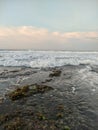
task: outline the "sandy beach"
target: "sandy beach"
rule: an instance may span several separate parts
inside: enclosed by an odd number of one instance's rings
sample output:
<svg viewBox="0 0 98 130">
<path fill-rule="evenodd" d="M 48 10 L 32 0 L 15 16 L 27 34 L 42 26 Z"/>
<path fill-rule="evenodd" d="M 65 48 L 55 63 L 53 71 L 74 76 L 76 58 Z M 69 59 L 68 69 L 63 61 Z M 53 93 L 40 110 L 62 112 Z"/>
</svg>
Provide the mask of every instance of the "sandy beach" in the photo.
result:
<svg viewBox="0 0 98 130">
<path fill-rule="evenodd" d="M 40 69 L 36 68 L 35 69 L 28 67 L 0 67 L 0 130 L 98 130 L 98 66 L 94 66 L 92 67 L 88 65 L 81 65 L 83 64 L 75 66 L 69 65 L 68 65 L 60 67 L 50 68 L 44 68 Z"/>
</svg>

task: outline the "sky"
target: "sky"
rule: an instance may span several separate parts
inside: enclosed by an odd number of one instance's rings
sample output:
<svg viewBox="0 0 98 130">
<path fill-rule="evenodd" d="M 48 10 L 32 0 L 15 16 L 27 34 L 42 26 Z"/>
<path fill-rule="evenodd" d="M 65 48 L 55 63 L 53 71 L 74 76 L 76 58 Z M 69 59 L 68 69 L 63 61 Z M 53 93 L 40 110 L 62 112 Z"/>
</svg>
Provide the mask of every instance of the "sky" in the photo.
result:
<svg viewBox="0 0 98 130">
<path fill-rule="evenodd" d="M 98 50 L 98 0 L 0 0 L 0 49 L 20 49 L 51 50 Z"/>
</svg>

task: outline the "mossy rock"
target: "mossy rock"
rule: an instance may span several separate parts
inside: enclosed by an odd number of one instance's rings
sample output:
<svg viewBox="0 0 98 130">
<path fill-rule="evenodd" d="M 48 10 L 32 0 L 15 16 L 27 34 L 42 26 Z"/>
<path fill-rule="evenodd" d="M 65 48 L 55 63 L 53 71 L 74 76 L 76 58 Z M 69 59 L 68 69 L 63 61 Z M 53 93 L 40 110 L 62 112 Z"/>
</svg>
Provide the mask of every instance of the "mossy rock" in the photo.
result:
<svg viewBox="0 0 98 130">
<path fill-rule="evenodd" d="M 12 101 L 20 99 L 26 96 L 28 91 L 29 91 L 29 86 L 23 86 L 22 88 L 18 88 L 12 92 L 8 94 L 9 97 Z"/>
<path fill-rule="evenodd" d="M 25 86 L 18 88 L 10 93 L 8 95 L 9 98 L 13 101 L 26 97 L 33 95 L 33 94 L 44 93 L 48 91 L 53 90 L 53 88 L 49 86 L 44 85 L 40 85 L 34 84 L 36 85 L 31 85 Z"/>
</svg>

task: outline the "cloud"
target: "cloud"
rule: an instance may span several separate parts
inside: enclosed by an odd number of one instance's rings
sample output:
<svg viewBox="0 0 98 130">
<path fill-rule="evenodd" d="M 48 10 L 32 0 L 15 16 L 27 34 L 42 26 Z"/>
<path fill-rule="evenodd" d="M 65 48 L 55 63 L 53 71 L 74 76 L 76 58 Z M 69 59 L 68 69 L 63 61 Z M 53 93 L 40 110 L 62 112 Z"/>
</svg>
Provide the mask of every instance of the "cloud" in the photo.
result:
<svg viewBox="0 0 98 130">
<path fill-rule="evenodd" d="M 89 47 L 92 43 L 96 49 L 96 45 L 98 49 L 97 43 L 98 41 L 98 32 L 60 32 L 56 31 L 52 32 L 48 30 L 43 28 L 39 28 L 30 26 L 22 26 L 18 27 L 0 27 L 0 48 L 12 48 L 16 49 L 20 48 L 22 49 L 26 48 L 26 49 L 30 48 L 37 49 L 75 49 L 75 46 L 77 50 L 80 47 L 84 48 L 85 44 L 89 45 L 87 46 Z"/>
</svg>

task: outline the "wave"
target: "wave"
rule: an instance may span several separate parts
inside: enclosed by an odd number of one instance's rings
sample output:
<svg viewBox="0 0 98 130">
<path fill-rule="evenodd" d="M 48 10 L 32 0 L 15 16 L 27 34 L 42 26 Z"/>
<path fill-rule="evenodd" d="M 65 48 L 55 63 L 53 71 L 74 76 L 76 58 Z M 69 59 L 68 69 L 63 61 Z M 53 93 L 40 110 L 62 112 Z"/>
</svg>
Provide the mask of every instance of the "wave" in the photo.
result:
<svg viewBox="0 0 98 130">
<path fill-rule="evenodd" d="M 45 67 L 53 67 L 57 66 L 72 65 L 87 64 L 94 65 L 98 65 L 98 52 L 81 52 L 65 51 L 34 51 L 30 50 L 28 51 L 24 50 L 20 51 L 9 51 L 5 50 L 7 51 L 0 51 L 0 66 L 23 66 L 35 68 L 38 67 L 36 68 Z"/>
</svg>

